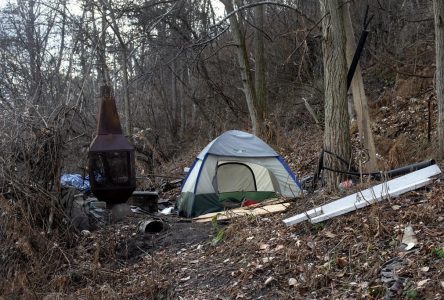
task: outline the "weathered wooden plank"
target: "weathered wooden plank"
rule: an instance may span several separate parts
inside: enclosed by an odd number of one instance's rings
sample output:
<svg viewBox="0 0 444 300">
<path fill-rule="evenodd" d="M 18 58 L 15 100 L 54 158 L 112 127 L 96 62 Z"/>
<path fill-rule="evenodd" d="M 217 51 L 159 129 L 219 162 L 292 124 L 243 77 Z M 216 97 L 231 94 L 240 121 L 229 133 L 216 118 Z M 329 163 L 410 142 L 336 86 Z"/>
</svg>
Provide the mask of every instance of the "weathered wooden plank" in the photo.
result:
<svg viewBox="0 0 444 300">
<path fill-rule="evenodd" d="M 254 216 L 262 215 L 279 212 L 285 211 L 290 205 L 290 203 L 282 203 L 278 204 L 273 204 L 260 207 L 256 207 L 252 209 L 247 209 L 247 207 L 243 208 L 238 208 L 221 212 L 212 213 L 203 215 L 198 218 L 192 219 L 196 222 L 208 222 L 212 221 L 215 216 L 217 216 L 217 220 L 226 220 L 231 219 L 237 217 L 249 215 Z"/>
<path fill-rule="evenodd" d="M 240 207 L 228 210 L 226 211 L 234 212 L 234 213 L 238 211 L 251 210 L 255 208 L 269 205 L 273 204 L 277 204 L 282 203 L 287 201 L 284 199 L 273 198 L 253 205 L 242 207 Z M 198 216 L 192 219 L 195 220 L 202 219 L 211 218 L 218 214 L 223 213 L 221 212 L 212 212 L 214 213 L 209 213 Z"/>
</svg>

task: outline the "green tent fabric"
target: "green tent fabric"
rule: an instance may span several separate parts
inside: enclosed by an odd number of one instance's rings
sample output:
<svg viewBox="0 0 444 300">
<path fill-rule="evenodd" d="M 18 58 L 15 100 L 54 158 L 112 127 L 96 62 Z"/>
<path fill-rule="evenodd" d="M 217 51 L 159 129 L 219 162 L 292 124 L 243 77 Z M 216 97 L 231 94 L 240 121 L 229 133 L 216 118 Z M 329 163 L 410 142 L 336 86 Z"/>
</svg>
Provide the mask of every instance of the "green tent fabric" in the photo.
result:
<svg viewBox="0 0 444 300">
<path fill-rule="evenodd" d="M 291 197 L 298 197 L 301 193 L 301 187 L 296 177 L 284 161 L 270 146 L 254 135 L 242 131 L 232 130 L 226 132 L 208 144 L 196 158 L 186 178 L 183 183 L 181 192 L 177 204 L 180 216 L 195 217 L 206 213 L 215 212 L 241 205 L 243 200 L 252 200 L 258 202 L 278 196 Z"/>
</svg>

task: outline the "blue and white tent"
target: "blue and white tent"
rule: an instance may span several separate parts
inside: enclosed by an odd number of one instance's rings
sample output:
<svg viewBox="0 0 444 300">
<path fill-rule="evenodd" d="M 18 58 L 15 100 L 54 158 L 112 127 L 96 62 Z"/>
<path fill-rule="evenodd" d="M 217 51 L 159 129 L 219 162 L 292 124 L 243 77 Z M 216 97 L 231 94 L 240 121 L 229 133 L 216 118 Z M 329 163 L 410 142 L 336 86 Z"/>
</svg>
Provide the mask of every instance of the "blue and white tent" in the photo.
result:
<svg viewBox="0 0 444 300">
<path fill-rule="evenodd" d="M 301 186 L 296 177 L 279 154 L 263 141 L 254 135 L 236 130 L 232 130 L 224 133 L 207 145 L 196 158 L 184 181 L 178 203 L 179 214 L 188 217 L 193 217 L 207 213 L 221 211 L 236 204 L 240 205 L 245 200 L 253 200 L 257 202 L 278 196 L 291 197 L 298 197 L 301 193 Z"/>
</svg>

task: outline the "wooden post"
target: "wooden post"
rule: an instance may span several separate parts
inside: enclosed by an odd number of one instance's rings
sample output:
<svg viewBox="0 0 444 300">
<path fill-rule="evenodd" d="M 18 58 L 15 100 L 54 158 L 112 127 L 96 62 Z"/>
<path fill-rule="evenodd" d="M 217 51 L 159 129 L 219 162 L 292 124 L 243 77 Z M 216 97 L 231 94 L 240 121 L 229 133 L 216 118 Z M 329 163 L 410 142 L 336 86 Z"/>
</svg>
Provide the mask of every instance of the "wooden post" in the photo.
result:
<svg viewBox="0 0 444 300">
<path fill-rule="evenodd" d="M 435 34 L 436 60 L 436 84 L 435 82 L 437 100 L 438 104 L 438 135 L 439 157 L 442 158 L 444 157 L 444 2 L 441 0 L 434 0 L 433 3 L 434 12 Z"/>
<path fill-rule="evenodd" d="M 360 139 L 369 155 L 369 160 L 365 166 L 366 167 L 366 171 L 371 172 L 377 171 L 378 167 L 377 166 L 376 152 L 373 137 L 371 130 L 370 118 L 368 108 L 368 103 L 364 88 L 363 80 L 361 70 L 358 63 L 351 85 L 354 105 L 356 113 L 360 137 Z M 346 54 L 348 67 L 351 63 L 352 62 L 356 46 L 352 24 L 349 9 L 349 4 L 343 6 L 344 20 L 346 36 Z"/>
</svg>

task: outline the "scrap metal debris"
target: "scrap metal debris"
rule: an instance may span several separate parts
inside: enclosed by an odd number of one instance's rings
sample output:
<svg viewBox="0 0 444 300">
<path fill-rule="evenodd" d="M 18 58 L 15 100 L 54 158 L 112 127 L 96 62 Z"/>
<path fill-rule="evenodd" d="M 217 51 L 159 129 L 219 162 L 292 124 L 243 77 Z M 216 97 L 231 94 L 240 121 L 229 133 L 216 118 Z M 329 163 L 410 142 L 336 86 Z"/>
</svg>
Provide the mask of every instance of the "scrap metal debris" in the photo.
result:
<svg viewBox="0 0 444 300">
<path fill-rule="evenodd" d="M 431 183 L 432 181 L 431 177 L 441 173 L 440 169 L 436 164 L 377 185 L 367 189 L 321 206 L 283 220 L 283 221 L 287 226 L 296 224 L 308 220 L 312 223 L 318 223 L 337 216 L 342 215 L 347 213 L 391 197 L 396 197 L 402 194 L 425 186 Z"/>
<path fill-rule="evenodd" d="M 138 232 L 143 234 L 146 233 L 157 233 L 161 232 L 164 228 L 164 224 L 162 220 L 158 219 L 148 219 L 150 220 L 145 220 L 140 222 L 138 228 Z"/>
</svg>

